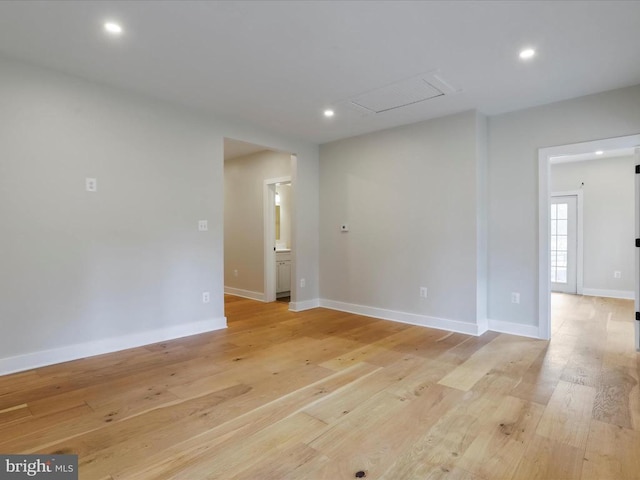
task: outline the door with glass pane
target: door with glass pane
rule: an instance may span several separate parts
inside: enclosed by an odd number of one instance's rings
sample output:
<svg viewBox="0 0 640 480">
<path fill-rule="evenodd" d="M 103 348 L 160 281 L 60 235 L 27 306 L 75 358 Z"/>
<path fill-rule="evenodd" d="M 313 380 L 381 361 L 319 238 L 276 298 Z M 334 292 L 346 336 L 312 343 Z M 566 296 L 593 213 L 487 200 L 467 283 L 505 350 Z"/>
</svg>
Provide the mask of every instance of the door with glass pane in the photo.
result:
<svg viewBox="0 0 640 480">
<path fill-rule="evenodd" d="M 552 196 L 550 217 L 551 223 L 550 228 L 551 236 L 550 241 L 551 249 L 550 254 L 551 264 L 550 268 L 551 274 L 551 291 L 570 293 L 576 294 L 577 280 L 577 195 L 564 195 L 562 196 Z"/>
</svg>

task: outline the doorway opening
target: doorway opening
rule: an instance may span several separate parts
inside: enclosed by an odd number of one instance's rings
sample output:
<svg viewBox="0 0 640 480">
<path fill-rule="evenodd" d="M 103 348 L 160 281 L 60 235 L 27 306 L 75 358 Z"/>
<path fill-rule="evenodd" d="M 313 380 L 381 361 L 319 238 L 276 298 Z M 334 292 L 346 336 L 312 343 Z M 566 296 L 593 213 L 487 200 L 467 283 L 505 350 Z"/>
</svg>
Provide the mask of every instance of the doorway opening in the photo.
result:
<svg viewBox="0 0 640 480">
<path fill-rule="evenodd" d="M 629 164 L 633 163 L 632 155 L 636 146 L 640 145 L 640 134 L 538 149 L 539 171 L 539 250 L 538 254 L 539 274 L 539 337 L 548 340 L 551 336 L 551 292 L 557 288 L 558 279 L 564 279 L 565 271 L 568 279 L 569 273 L 569 254 L 567 248 L 565 261 L 564 241 L 569 248 L 571 241 L 567 236 L 561 239 L 560 229 L 565 232 L 565 220 L 568 233 L 569 225 L 569 206 L 567 201 L 567 218 L 560 218 L 565 216 L 564 207 L 560 213 L 556 197 L 576 195 L 576 251 L 575 255 L 576 287 L 575 293 L 584 295 L 611 296 L 618 298 L 634 298 L 633 289 L 638 290 L 640 283 L 640 272 L 627 257 L 633 257 L 633 252 L 627 249 L 626 261 L 620 260 L 623 267 L 611 267 L 612 263 L 607 264 L 605 275 L 607 284 L 604 288 L 591 288 L 590 284 L 596 268 L 586 260 L 587 248 L 584 242 L 589 241 L 591 251 L 598 240 L 590 239 L 594 222 L 585 220 L 584 215 L 587 200 L 585 191 L 587 183 L 573 179 L 571 183 L 560 188 L 556 185 L 552 186 L 551 168 L 554 162 L 564 163 L 627 156 Z M 611 233 L 607 238 L 607 229 L 601 228 L 603 243 L 598 252 L 615 252 L 621 248 L 614 245 L 617 240 L 626 246 L 633 246 L 633 216 L 639 214 L 638 199 L 634 203 L 633 197 L 626 203 L 632 212 L 622 223 L 629 232 L 625 231 L 624 235 Z M 606 208 L 606 202 L 594 201 L 592 192 L 588 192 L 590 204 Z M 633 168 L 629 168 L 624 181 L 633 185 Z M 621 290 L 614 288 L 623 281 L 631 282 L 631 286 Z M 636 349 L 640 340 L 638 336 L 638 322 L 636 322 Z M 633 188 L 629 189 L 625 182 L 626 188 L 633 196 Z M 589 231 L 583 226 L 590 224 Z M 578 249 L 583 250 L 579 258 Z M 567 199 L 558 198 L 562 203 Z M 554 202 L 556 206 L 555 213 L 553 209 Z M 638 303 L 638 293 L 635 297 Z"/>
<path fill-rule="evenodd" d="M 295 195 L 293 174 L 297 160 L 296 155 L 237 140 L 224 138 L 224 293 L 265 302 L 276 301 L 277 274 L 276 249 L 283 250 L 287 249 L 290 283 L 288 290 L 291 299 L 295 301 L 295 270 L 291 268 L 295 260 L 295 222 L 293 207 L 295 203 Z M 276 195 L 281 204 L 276 207 Z M 278 188 L 288 189 L 277 193 Z"/>
<path fill-rule="evenodd" d="M 291 176 L 264 180 L 264 197 L 263 201 L 264 209 L 264 288 L 265 302 L 272 302 L 280 298 L 291 297 L 292 285 L 292 247 L 291 225 L 293 206 L 293 202 Z"/>
</svg>

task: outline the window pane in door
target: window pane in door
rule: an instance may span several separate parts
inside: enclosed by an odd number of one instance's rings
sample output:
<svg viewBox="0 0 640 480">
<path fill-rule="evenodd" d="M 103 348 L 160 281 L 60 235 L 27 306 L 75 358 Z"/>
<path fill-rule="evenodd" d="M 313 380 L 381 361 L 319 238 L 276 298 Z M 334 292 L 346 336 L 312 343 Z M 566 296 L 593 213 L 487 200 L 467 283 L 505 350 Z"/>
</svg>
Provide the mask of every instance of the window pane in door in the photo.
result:
<svg viewBox="0 0 640 480">
<path fill-rule="evenodd" d="M 564 252 L 557 252 L 556 257 L 557 266 L 560 267 L 567 267 L 567 253 L 566 251 Z"/>
<path fill-rule="evenodd" d="M 572 282 L 569 278 L 569 259 L 574 257 L 570 257 L 569 247 L 575 248 L 575 245 L 569 245 L 568 241 L 569 227 L 574 228 L 574 199 L 559 196 L 552 200 L 550 211 L 550 220 L 549 224 L 550 228 L 550 272 L 551 282 L 556 284 L 555 288 L 560 291 L 567 291 L 572 288 Z M 571 220 L 569 217 L 569 213 L 571 213 Z M 562 286 L 557 284 L 565 284 Z"/>
<path fill-rule="evenodd" d="M 567 220 L 558 220 L 557 223 L 557 234 L 560 235 L 567 235 Z"/>
<path fill-rule="evenodd" d="M 566 251 L 567 249 L 567 236 L 556 236 L 557 240 L 556 243 L 557 247 L 556 249 L 560 251 Z"/>
<path fill-rule="evenodd" d="M 557 218 L 560 219 L 567 219 L 568 217 L 568 206 L 565 202 L 565 204 L 558 204 L 557 207 Z"/>
<path fill-rule="evenodd" d="M 557 268 L 556 278 L 556 282 L 559 283 L 567 283 L 567 269 L 563 267 L 558 267 L 560 268 Z"/>
</svg>

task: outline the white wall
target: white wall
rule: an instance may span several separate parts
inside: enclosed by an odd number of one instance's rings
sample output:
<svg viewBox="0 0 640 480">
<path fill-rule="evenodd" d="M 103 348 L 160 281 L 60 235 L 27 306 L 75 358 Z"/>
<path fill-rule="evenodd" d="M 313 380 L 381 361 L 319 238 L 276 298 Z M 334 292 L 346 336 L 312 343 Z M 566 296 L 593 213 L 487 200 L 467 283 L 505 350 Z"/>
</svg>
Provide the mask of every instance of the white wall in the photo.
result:
<svg viewBox="0 0 640 480">
<path fill-rule="evenodd" d="M 264 217 L 263 198 L 264 180 L 291 176 L 291 155 L 287 153 L 265 151 L 224 161 L 224 186 L 225 196 L 224 219 L 224 285 L 229 288 L 242 290 L 244 294 L 256 299 L 264 294 Z M 238 277 L 234 275 L 234 270 L 238 270 Z"/>
<path fill-rule="evenodd" d="M 534 326 L 539 324 L 538 287 L 538 148 L 636 134 L 640 132 L 640 85 L 491 117 L 489 121 L 489 288 L 488 312 L 491 319 Z M 510 303 L 510 294 L 515 291 L 522 293 L 520 305 Z"/>
<path fill-rule="evenodd" d="M 321 297 L 323 305 L 463 331 L 475 331 L 478 318 L 477 277 L 483 262 L 479 256 L 478 230 L 484 207 L 477 207 L 480 196 L 478 176 L 483 162 L 477 158 L 483 148 L 477 139 L 485 121 L 473 111 L 321 145 L 320 180 Z M 428 287 L 428 299 L 419 297 L 419 286 Z M 351 231 L 342 234 L 339 229 L 341 223 L 348 223 Z"/>
<path fill-rule="evenodd" d="M 327 306 L 420 323 L 422 316 L 477 323 L 479 331 L 483 330 L 483 311 L 487 312 L 486 324 L 491 329 L 538 336 L 538 148 L 640 133 L 640 85 L 488 118 L 488 129 L 481 115 L 467 113 L 330 143 L 321 147 L 320 179 L 321 205 L 321 296 Z M 429 300 L 418 299 L 418 285 L 429 287 Z M 476 125 L 465 130 L 455 123 L 465 116 Z M 351 232 L 341 235 L 336 228 L 343 222 L 350 223 Z M 520 292 L 520 304 L 511 303 L 511 292 Z M 439 227 L 444 228 L 442 236 L 435 235 Z M 396 312 L 409 312 L 404 317 Z"/>
<path fill-rule="evenodd" d="M 318 298 L 318 146 L 274 135 L 251 126 L 220 118 L 206 118 L 159 102 L 55 72 L 0 59 L 0 315 L 3 330 L 0 339 L 0 373 L 161 340 L 224 326 L 223 279 L 223 142 L 224 136 L 296 153 L 298 158 L 293 172 L 296 184 L 295 238 L 299 239 L 297 275 L 306 278 L 306 288 L 294 292 L 302 308 Z M 98 178 L 98 193 L 84 191 L 85 176 Z M 209 219 L 209 232 L 199 234 L 196 223 L 201 219 Z M 202 304 L 201 292 L 211 291 L 211 304 Z"/>
<path fill-rule="evenodd" d="M 550 181 L 552 193 L 579 189 L 582 183 L 583 200 L 584 282 L 585 293 L 597 293 L 601 295 L 613 295 L 617 292 L 626 292 L 632 296 L 634 289 L 635 247 L 633 241 L 635 233 L 634 229 L 635 178 L 634 168 L 636 159 L 632 156 L 553 164 L 552 163 Z M 614 278 L 614 271 L 621 271 L 621 279 Z"/>
</svg>

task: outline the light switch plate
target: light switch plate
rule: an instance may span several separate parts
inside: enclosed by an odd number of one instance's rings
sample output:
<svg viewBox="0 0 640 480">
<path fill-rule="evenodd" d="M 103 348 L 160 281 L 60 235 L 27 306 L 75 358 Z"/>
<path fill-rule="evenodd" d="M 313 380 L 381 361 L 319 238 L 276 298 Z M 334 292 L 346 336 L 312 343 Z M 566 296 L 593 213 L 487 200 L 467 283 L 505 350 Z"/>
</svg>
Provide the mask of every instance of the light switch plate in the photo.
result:
<svg viewBox="0 0 640 480">
<path fill-rule="evenodd" d="M 198 223 L 198 230 L 201 231 L 208 231 L 208 221 L 206 220 L 200 220 Z"/>
</svg>

